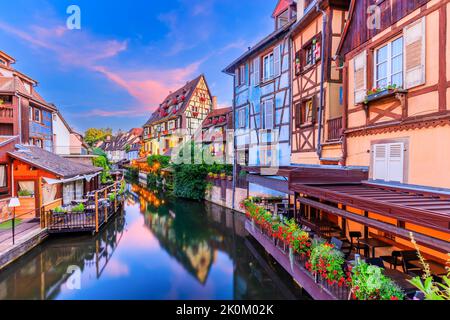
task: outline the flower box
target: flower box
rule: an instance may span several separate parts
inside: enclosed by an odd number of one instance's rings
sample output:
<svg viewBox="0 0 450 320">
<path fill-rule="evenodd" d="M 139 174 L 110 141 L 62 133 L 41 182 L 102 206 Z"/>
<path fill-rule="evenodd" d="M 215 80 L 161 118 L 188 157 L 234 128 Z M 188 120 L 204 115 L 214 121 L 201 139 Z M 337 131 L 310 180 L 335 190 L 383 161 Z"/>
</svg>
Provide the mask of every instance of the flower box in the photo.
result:
<svg viewBox="0 0 450 320">
<path fill-rule="evenodd" d="M 173 109 L 172 112 L 173 116 L 174 115 L 177 113 L 177 109 Z"/>
<path fill-rule="evenodd" d="M 171 104 L 177 104 L 178 103 L 178 99 L 177 98 L 173 98 L 171 102 L 173 103 Z"/>
<path fill-rule="evenodd" d="M 192 113 L 193 117 L 197 118 L 199 116 L 199 112 L 194 112 Z"/>
<path fill-rule="evenodd" d="M 372 89 L 367 96 L 364 102 L 364 104 L 368 104 L 372 102 L 393 96 L 398 93 L 407 93 L 407 91 L 402 89 L 396 88 L 386 88 L 381 90 L 377 89 Z"/>
</svg>

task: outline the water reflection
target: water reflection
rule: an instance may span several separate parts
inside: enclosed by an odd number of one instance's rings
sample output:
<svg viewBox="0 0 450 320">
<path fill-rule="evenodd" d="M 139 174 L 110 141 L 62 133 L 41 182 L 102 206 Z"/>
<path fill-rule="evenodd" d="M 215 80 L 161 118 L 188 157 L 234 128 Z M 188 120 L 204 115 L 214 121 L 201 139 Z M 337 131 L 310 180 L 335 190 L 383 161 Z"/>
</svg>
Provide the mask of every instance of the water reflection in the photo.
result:
<svg viewBox="0 0 450 320">
<path fill-rule="evenodd" d="M 273 262 L 256 243 L 246 237 L 243 217 L 215 205 L 171 199 L 137 185 L 129 185 L 125 213 L 118 215 L 97 237 L 79 236 L 51 239 L 0 273 L 0 299 L 299 299 L 304 298 L 301 290 L 293 282 L 288 275 Z M 73 276 L 66 272 L 71 265 L 80 269 L 80 290 L 69 288 Z"/>
</svg>

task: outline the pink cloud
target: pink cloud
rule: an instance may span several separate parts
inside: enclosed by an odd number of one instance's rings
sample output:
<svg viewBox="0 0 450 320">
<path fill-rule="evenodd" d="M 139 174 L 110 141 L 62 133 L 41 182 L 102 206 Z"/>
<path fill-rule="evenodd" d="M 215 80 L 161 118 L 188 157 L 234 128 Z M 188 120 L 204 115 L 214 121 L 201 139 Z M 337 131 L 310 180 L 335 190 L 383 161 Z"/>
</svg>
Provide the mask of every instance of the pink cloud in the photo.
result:
<svg viewBox="0 0 450 320">
<path fill-rule="evenodd" d="M 103 117 L 147 115 L 156 108 L 171 90 L 175 90 L 198 75 L 200 66 L 205 59 L 194 62 L 185 67 L 180 68 L 164 69 L 151 68 L 144 66 L 138 71 L 121 67 L 113 68 L 107 66 L 110 59 L 127 50 L 128 46 L 127 41 L 110 40 L 98 39 L 86 31 L 70 31 L 63 26 L 58 25 L 48 28 L 33 25 L 28 30 L 20 29 L 6 23 L 0 22 L 0 29 L 21 39 L 35 49 L 43 49 L 54 54 L 63 67 L 81 67 L 101 74 L 108 80 L 124 90 L 137 101 L 136 106 L 121 108 L 114 106 L 104 109 L 95 109 L 82 115 L 84 117 L 93 115 Z M 176 20 L 171 22 L 176 25 Z"/>
</svg>

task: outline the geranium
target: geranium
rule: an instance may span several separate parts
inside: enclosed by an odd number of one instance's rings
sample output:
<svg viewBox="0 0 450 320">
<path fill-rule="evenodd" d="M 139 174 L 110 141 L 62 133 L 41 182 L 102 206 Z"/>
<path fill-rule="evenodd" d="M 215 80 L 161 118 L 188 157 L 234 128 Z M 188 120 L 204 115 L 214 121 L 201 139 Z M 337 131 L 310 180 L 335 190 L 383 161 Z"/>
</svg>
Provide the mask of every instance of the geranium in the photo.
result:
<svg viewBox="0 0 450 320">
<path fill-rule="evenodd" d="M 345 274 L 343 269 L 345 261 L 343 253 L 339 251 L 334 249 L 334 246 L 328 243 L 321 243 L 315 245 L 311 252 L 310 260 L 311 268 L 311 272 L 320 276 L 324 279 L 327 280 L 330 285 L 337 284 L 341 283 L 341 286 L 345 280 Z"/>
<path fill-rule="evenodd" d="M 364 262 L 360 262 L 357 266 L 353 268 L 352 285 L 352 291 L 354 299 L 363 300 L 404 300 L 404 293 L 392 280 L 384 275 L 382 268 L 368 264 Z"/>
</svg>

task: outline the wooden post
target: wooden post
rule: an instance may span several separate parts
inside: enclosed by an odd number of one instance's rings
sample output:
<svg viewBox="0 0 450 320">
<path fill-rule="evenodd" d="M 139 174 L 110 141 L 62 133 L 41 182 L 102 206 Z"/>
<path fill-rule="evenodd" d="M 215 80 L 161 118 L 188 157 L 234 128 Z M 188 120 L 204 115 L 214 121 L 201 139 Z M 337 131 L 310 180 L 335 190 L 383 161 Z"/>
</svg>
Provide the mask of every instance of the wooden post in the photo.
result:
<svg viewBox="0 0 450 320">
<path fill-rule="evenodd" d="M 95 215 L 95 219 L 96 233 L 98 233 L 99 229 L 99 219 L 98 215 L 99 213 L 98 209 L 99 211 L 98 204 L 98 192 L 95 192 L 95 211 L 96 211 Z"/>
<path fill-rule="evenodd" d="M 105 219 L 106 224 L 108 221 L 108 208 L 106 205 L 104 209 Z M 107 199 L 108 193 L 108 189 L 107 187 L 104 191 L 104 195 L 105 199 Z"/>
<path fill-rule="evenodd" d="M 114 192 L 115 196 L 114 207 L 114 212 L 118 211 L 117 210 L 117 179 L 114 185 Z"/>
</svg>

